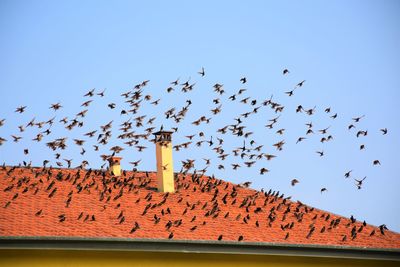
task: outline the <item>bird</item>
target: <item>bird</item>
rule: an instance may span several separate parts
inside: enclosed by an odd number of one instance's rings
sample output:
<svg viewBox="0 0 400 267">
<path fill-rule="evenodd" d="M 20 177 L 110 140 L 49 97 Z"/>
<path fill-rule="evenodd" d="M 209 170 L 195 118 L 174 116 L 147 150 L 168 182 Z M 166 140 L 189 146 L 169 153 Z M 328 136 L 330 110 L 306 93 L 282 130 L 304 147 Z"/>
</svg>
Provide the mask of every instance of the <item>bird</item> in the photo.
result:
<svg viewBox="0 0 400 267">
<path fill-rule="evenodd" d="M 58 102 L 59 103 L 51 104 L 52 105 L 48 108 L 55 110 L 53 111 L 56 111 L 61 108 L 62 108 L 61 104 Z"/>
<path fill-rule="evenodd" d="M 201 70 L 201 71 L 198 72 L 198 74 L 200 74 L 203 78 L 205 75 L 205 71 L 203 66 Z"/>
<path fill-rule="evenodd" d="M 383 224 L 379 226 L 380 233 L 383 235 L 385 235 L 385 230 L 388 230 L 387 226 L 384 224 Z"/>
<path fill-rule="evenodd" d="M 290 73 L 288 69 L 284 69 L 283 71 L 283 75 L 285 75 L 289 73 Z"/>
<path fill-rule="evenodd" d="M 275 155 L 269 154 L 264 154 L 264 155 L 268 161 L 276 157 Z"/>
<path fill-rule="evenodd" d="M 326 189 L 328 188 L 323 187 L 325 188 L 321 188 L 320 192 L 322 193 L 328 190 Z"/>
<path fill-rule="evenodd" d="M 87 96 L 90 97 L 94 96 L 94 93 L 95 89 L 93 89 L 91 90 L 83 96 L 85 97 Z"/>
<path fill-rule="evenodd" d="M 344 174 L 345 179 L 346 178 L 349 178 L 352 171 L 352 170 L 349 171 Z"/>
<path fill-rule="evenodd" d="M 322 134 L 326 134 L 328 129 L 330 128 L 330 126 L 324 129 L 319 130 L 320 133 Z"/>
<path fill-rule="evenodd" d="M 357 132 L 356 136 L 357 138 L 362 135 L 365 136 L 367 136 L 368 132 L 369 131 L 365 131 L 361 130 Z"/>
<path fill-rule="evenodd" d="M 239 243 L 240 242 L 243 241 L 244 238 L 241 234 L 238 238 Z"/>
<path fill-rule="evenodd" d="M 306 139 L 306 137 L 299 137 L 296 142 L 296 144 Z"/>
<path fill-rule="evenodd" d="M 367 177 L 365 175 L 365 177 L 359 180 L 355 179 L 354 180 L 356 181 L 356 185 L 358 189 L 361 189 L 363 182 Z"/>
<path fill-rule="evenodd" d="M 291 185 L 294 186 L 298 183 L 300 182 L 296 179 L 294 179 L 291 181 Z"/>
<path fill-rule="evenodd" d="M 290 98 L 290 96 L 294 95 L 294 90 L 290 90 L 292 91 L 288 91 L 284 93 L 287 94 Z"/>
<path fill-rule="evenodd" d="M 171 84 L 174 86 L 178 85 L 179 81 L 180 78 L 177 78 L 176 80 L 170 83 Z"/>
<path fill-rule="evenodd" d="M 102 97 L 104 97 L 104 96 L 106 89 L 105 89 L 101 92 L 96 94 L 99 96 Z"/>
<path fill-rule="evenodd" d="M 241 84 L 245 84 L 247 82 L 247 78 L 245 77 L 243 77 L 239 80 L 243 83 Z"/>
<path fill-rule="evenodd" d="M 130 232 L 130 234 L 131 234 L 138 230 L 139 228 L 140 230 L 140 226 L 136 221 L 133 227 Z"/>
<path fill-rule="evenodd" d="M 384 128 L 379 130 L 381 131 L 383 135 L 386 135 L 388 132 L 387 128 Z"/>
<path fill-rule="evenodd" d="M 287 240 L 289 237 L 289 232 L 287 233 L 286 234 L 284 239 Z"/>
<path fill-rule="evenodd" d="M 83 106 L 84 107 L 88 107 L 93 100 L 87 100 L 89 101 L 85 101 L 81 106 L 82 107 Z"/>
<path fill-rule="evenodd" d="M 317 155 L 318 153 L 320 157 L 324 156 L 324 151 L 316 151 Z"/>
<path fill-rule="evenodd" d="M 381 165 L 380 161 L 378 160 L 374 160 L 373 163 L 374 166 L 379 165 Z"/>
<path fill-rule="evenodd" d="M 238 185 L 241 187 L 246 188 L 248 188 L 251 184 L 252 182 L 248 181 L 249 182 L 244 182 Z"/>
<path fill-rule="evenodd" d="M 21 107 L 17 107 L 15 111 L 15 112 L 19 113 L 23 113 L 27 107 L 28 106 L 19 106 Z"/>
<path fill-rule="evenodd" d="M 137 167 L 141 161 L 141 159 L 138 160 L 133 162 L 128 162 L 131 164 L 135 167 Z"/>
<path fill-rule="evenodd" d="M 41 209 L 35 213 L 35 216 L 40 216 L 42 213 L 42 209 Z"/>
<path fill-rule="evenodd" d="M 154 101 L 149 104 L 158 105 L 161 99 L 158 99 Z"/>
<path fill-rule="evenodd" d="M 58 216 L 59 220 L 59 222 L 63 222 L 67 219 L 66 218 L 65 214 L 62 214 Z"/>
<path fill-rule="evenodd" d="M 295 88 L 300 87 L 302 87 L 305 81 L 306 80 L 303 80 L 297 84 Z"/>
<path fill-rule="evenodd" d="M 369 236 L 373 236 L 375 233 L 375 229 L 373 229 L 369 235 Z"/>
<path fill-rule="evenodd" d="M 364 117 L 366 116 L 364 115 L 363 115 L 359 117 L 352 118 L 353 121 L 357 123 L 358 122 Z"/>
<path fill-rule="evenodd" d="M 13 139 L 14 142 L 18 142 L 21 138 L 22 140 L 22 137 L 13 135 L 11 135 Z"/>
</svg>

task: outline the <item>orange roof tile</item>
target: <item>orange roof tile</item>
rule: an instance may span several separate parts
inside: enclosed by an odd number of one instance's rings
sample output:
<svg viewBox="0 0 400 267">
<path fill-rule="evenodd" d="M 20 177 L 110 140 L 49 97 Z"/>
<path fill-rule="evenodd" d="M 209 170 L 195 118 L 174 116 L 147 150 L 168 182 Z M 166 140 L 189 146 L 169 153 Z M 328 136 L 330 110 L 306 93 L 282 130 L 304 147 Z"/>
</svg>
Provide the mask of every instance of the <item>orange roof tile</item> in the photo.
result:
<svg viewBox="0 0 400 267">
<path fill-rule="evenodd" d="M 177 192 L 168 194 L 156 192 L 155 172 L 124 172 L 121 177 L 111 177 L 108 173 L 97 170 L 22 168 L 5 167 L 0 170 L 0 236 L 44 236 L 146 238 L 155 239 L 168 239 L 173 232 L 172 240 L 210 240 L 237 241 L 241 235 L 244 242 L 261 242 L 291 244 L 336 245 L 343 246 L 385 248 L 400 248 L 400 234 L 386 230 L 383 235 L 379 228 L 358 221 L 353 222 L 348 218 L 313 208 L 298 202 L 293 202 L 274 193 L 265 193 L 206 176 L 180 175 L 176 176 Z"/>
</svg>

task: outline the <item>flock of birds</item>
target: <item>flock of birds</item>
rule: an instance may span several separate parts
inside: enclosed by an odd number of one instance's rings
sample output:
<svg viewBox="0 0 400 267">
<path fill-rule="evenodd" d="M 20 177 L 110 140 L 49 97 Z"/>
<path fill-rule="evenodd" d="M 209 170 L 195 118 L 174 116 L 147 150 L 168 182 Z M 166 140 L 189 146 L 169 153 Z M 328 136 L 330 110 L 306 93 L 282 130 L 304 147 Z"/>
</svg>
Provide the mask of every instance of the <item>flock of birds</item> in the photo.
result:
<svg viewBox="0 0 400 267">
<path fill-rule="evenodd" d="M 285 106 L 273 100 L 272 95 L 270 99 L 261 100 L 245 96 L 247 89 L 242 87 L 236 93 L 228 95 L 225 90 L 223 84 L 217 83 L 213 85 L 215 96 L 212 101 L 215 107 L 211 109 L 209 114 L 201 115 L 186 128 L 194 132 L 184 137 L 188 140 L 173 146 L 175 151 L 180 151 L 206 145 L 217 155 L 219 162 L 212 164 L 210 158 L 203 158 L 205 167 L 201 169 L 195 167 L 195 159 L 188 158 L 182 161 L 181 172 L 194 171 L 194 173 L 205 173 L 210 166 L 223 170 L 230 168 L 235 171 L 244 166 L 251 168 L 258 162 L 274 159 L 277 155 L 262 151 L 270 150 L 252 138 L 254 132 L 247 129 L 246 120 L 263 109 L 269 108 L 277 115 L 269 119 L 265 127 L 279 136 L 284 136 L 286 129 L 274 129 L 284 111 Z M 104 168 L 109 157 L 119 153 L 128 147 L 135 148 L 139 153 L 145 151 L 149 146 L 143 142 L 154 141 L 151 137 L 153 131 L 159 128 L 154 126 L 156 120 L 161 120 L 161 115 L 150 117 L 140 113 L 141 107 L 147 102 L 154 107 L 160 104 L 161 98 L 155 99 L 144 90 L 150 81 L 145 80 L 121 95 L 127 108 L 120 108 L 120 115 L 130 117 L 120 125 L 117 138 L 123 141 L 123 146 L 115 145 L 110 147 L 108 153 L 99 155 L 105 162 L 100 168 Z M 93 129 L 73 140 L 74 144 L 79 147 L 82 158 L 90 147 L 86 145 L 89 139 L 95 140 L 95 144 L 91 148 L 97 153 L 110 142 L 113 132 L 112 130 L 114 119 L 97 128 Z M 233 118 L 232 122 L 219 126 L 213 134 L 210 126 L 207 133 L 201 131 L 195 132 L 196 127 L 203 125 L 209 125 L 212 120 L 221 113 L 223 104 L 233 105 L 236 101 L 248 106 L 248 111 L 244 112 Z M 82 128 L 85 124 L 84 120 L 96 96 L 103 98 L 106 94 L 105 90 L 98 92 L 93 88 L 83 96 L 88 99 L 81 104 L 82 110 L 77 113 L 74 118 L 65 117 L 58 120 L 67 130 L 72 132 L 75 128 Z M 45 121 L 36 121 L 34 117 L 26 124 L 18 125 L 18 132 L 10 136 L 13 142 L 19 142 L 24 138 L 23 133 L 27 127 L 37 127 L 38 133 L 30 140 L 40 142 L 51 137 L 53 124 L 57 122 L 55 116 Z M 55 166 L 60 167 L 66 167 L 71 168 L 73 159 L 62 157 L 62 151 L 68 147 L 68 136 L 58 137 L 46 142 L 46 146 L 55 152 Z M 182 108 L 172 107 L 164 111 L 164 122 L 169 122 L 173 131 L 178 132 L 178 128 L 185 119 L 193 101 L 188 98 Z M 300 143 L 316 133 L 321 135 L 320 142 L 325 143 L 333 140 L 333 136 L 329 133 L 330 127 L 315 130 L 313 122 L 305 123 L 304 135 L 297 137 L 296 144 Z M 194 90 L 196 83 L 190 83 L 190 79 L 182 82 L 178 79 L 172 81 L 166 91 L 168 95 L 179 89 L 184 94 Z M 224 136 L 229 135 L 236 137 L 241 146 L 230 148 L 224 146 Z M 294 112 L 299 113 L 304 113 L 311 117 L 316 111 L 316 106 L 308 109 L 299 104 Z M 284 92 L 287 96 L 292 97 L 296 91 L 302 88 L 306 81 L 302 80 L 294 85 L 292 90 Z M 347 126 L 349 131 L 354 131 L 359 123 L 365 116 L 352 117 L 352 123 Z M 356 188 L 361 189 L 367 176 L 357 179 L 353 177 Z M 271 145 L 278 151 L 282 151 L 285 144 L 284 139 Z M 56 112 L 63 108 L 62 103 L 54 103 L 48 107 Z M 368 136 L 368 130 L 360 130 L 354 133 L 357 138 Z M 338 113 L 332 114 L 330 106 L 324 110 L 333 119 L 337 119 Z M 22 114 L 28 107 L 23 105 L 16 108 L 14 112 Z M 138 168 L 143 159 L 130 162 L 134 170 Z M 77 166 L 84 169 L 89 165 L 89 161 L 84 159 Z M 110 109 L 116 109 L 122 105 L 113 102 L 106 105 Z M 259 167 L 259 174 L 263 175 L 269 172 L 268 167 Z M 344 172 L 344 178 L 351 178 L 353 169 Z M 300 182 L 297 178 L 293 178 L 290 183 L 293 187 Z M 247 80 L 246 76 L 240 79 L 241 86 L 245 87 Z M 316 154 L 322 158 L 325 154 L 324 150 L 316 150 Z M 0 137 L 0 146 L 9 140 L 5 137 Z M 45 159 L 42 166 L 47 166 L 51 163 L 51 159 Z M 202 78 L 206 75 L 204 67 L 198 73 Z M 228 158 L 235 160 L 239 158 L 239 162 L 226 163 Z M 287 68 L 281 73 L 285 76 L 291 74 Z M 387 127 L 380 130 L 384 136 L 388 133 Z M 382 164 L 376 159 L 371 162 L 374 166 Z M 3 117 L 0 121 L 0 128 L 7 122 Z M 29 155 L 29 147 L 23 150 L 25 155 Z M 25 166 L 32 164 L 26 160 L 21 163 Z M 359 150 L 365 150 L 365 145 L 361 143 Z M 328 189 L 324 187 L 319 190 L 324 193 Z"/>
<path fill-rule="evenodd" d="M 30 170 L 37 177 L 46 176 L 49 182 L 51 179 L 72 181 L 79 192 L 94 187 L 100 191 L 100 200 L 118 199 L 122 196 L 124 187 L 129 187 L 129 191 L 146 187 L 150 182 L 148 174 L 138 180 L 123 170 L 123 181 L 116 179 L 105 170 L 108 159 L 128 149 L 135 149 L 138 155 L 146 151 L 149 142 L 155 142 L 151 134 L 164 128 L 160 120 L 165 124 L 170 124 L 173 132 L 178 133 L 192 106 L 192 99 L 186 99 L 182 107 L 171 107 L 152 117 L 141 113 L 141 109 L 145 104 L 154 108 L 159 105 L 162 99 L 149 94 L 146 90 L 149 81 L 145 80 L 121 95 L 123 103 L 108 103 L 106 109 L 117 110 L 122 118 L 127 118 L 119 126 L 117 138 L 123 145 L 115 145 L 116 141 L 111 138 L 116 135 L 113 129 L 114 120 L 105 122 L 96 129 L 89 130 L 81 136 L 76 137 L 69 143 L 69 137 L 75 129 L 85 127 L 85 119 L 91 105 L 96 97 L 105 98 L 106 91 L 89 90 L 84 96 L 80 111 L 72 118 L 64 117 L 56 120 L 56 116 L 44 121 L 38 121 L 34 118 L 18 126 L 17 132 L 8 137 L 0 137 L 0 148 L 6 142 L 20 142 L 25 139 L 44 144 L 54 153 L 54 159 L 44 159 L 41 168 L 34 168 L 31 161 L 25 160 L 18 166 Z M 285 134 L 286 129 L 276 127 L 286 107 L 271 98 L 262 100 L 246 96 L 247 77 L 243 77 L 239 80 L 242 88 L 232 95 L 226 92 L 223 84 L 217 83 L 213 85 L 214 96 L 212 102 L 214 106 L 209 113 L 196 117 L 185 130 L 190 130 L 192 134 L 184 135 L 185 141 L 172 146 L 176 152 L 185 150 L 189 151 L 204 146 L 210 149 L 218 160 L 217 164 L 208 156 L 201 159 L 187 158 L 181 162 L 178 174 L 182 177 L 190 176 L 193 182 L 200 185 L 201 192 L 215 190 L 213 201 L 217 201 L 218 189 L 222 182 L 213 176 L 207 182 L 198 178 L 208 173 L 208 168 L 227 169 L 237 170 L 242 167 L 254 168 L 258 162 L 264 163 L 274 159 L 277 155 L 265 152 L 272 150 L 253 138 L 253 133 L 245 124 L 249 118 L 264 109 L 270 109 L 274 114 L 264 127 L 269 131 L 274 131 L 279 138 Z M 208 132 L 196 131 L 196 127 L 210 124 L 222 111 L 222 105 L 234 105 L 235 101 L 243 104 L 247 111 L 238 115 L 224 125 L 219 125 L 213 133 L 208 126 Z M 89 168 L 90 164 L 88 160 L 84 159 L 76 164 L 74 159 L 64 157 L 63 152 L 72 144 L 78 147 L 83 158 L 89 149 L 99 154 L 104 163 L 99 170 Z M 325 143 L 333 140 L 329 127 L 322 129 L 315 129 L 313 122 L 305 124 L 304 135 L 297 137 L 296 145 L 317 133 L 321 135 L 320 142 Z M 183 95 L 195 89 L 196 82 L 191 83 L 190 79 L 183 82 L 176 78 L 165 90 L 168 95 L 179 90 Z M 277 192 L 261 192 L 265 203 L 280 202 L 277 209 L 286 208 L 290 212 L 290 202 Z M 358 139 L 367 136 L 368 130 L 356 130 L 359 122 L 366 116 L 351 117 L 352 123 L 347 127 Z M 229 196 L 236 203 L 235 197 L 239 188 L 248 188 L 251 184 L 250 180 L 233 187 L 230 195 L 226 195 L 220 200 L 225 204 Z M 357 228 L 353 216 L 348 226 L 354 225 L 349 236 L 354 240 L 366 225 L 365 222 Z M 64 136 L 53 136 L 52 128 L 54 124 L 62 125 L 69 133 Z M 299 222 L 310 210 L 300 203 L 296 209 L 295 215 Z M 304 87 L 306 81 L 302 80 L 294 85 L 292 90 L 283 93 L 292 98 L 296 92 Z M 295 112 L 313 116 L 317 107 L 308 108 L 298 105 Z M 241 207 L 249 207 L 254 204 L 260 193 L 244 198 Z M 225 140 L 227 135 L 235 138 L 240 145 L 232 148 L 227 147 Z M 9 177 L 17 171 L 17 167 L 6 167 L 4 163 L 1 170 Z M 57 191 L 54 180 L 46 188 L 50 199 Z M 77 220 L 96 221 L 95 215 L 81 213 Z M 285 139 L 270 145 L 278 152 L 284 150 Z M 142 162 L 143 158 L 129 162 L 134 174 Z M 26 128 L 38 129 L 34 138 L 23 136 Z M 209 211 L 208 216 L 218 216 L 220 209 L 217 202 Z M 57 168 L 75 168 L 75 172 L 67 175 L 57 172 Z M 56 113 L 63 108 L 62 103 L 52 103 L 49 108 Z M 360 179 L 353 178 L 357 188 L 362 189 L 366 176 Z M 324 111 L 333 120 L 339 116 L 328 107 Z M 101 186 L 88 178 L 94 176 L 104 177 Z M 182 223 L 178 221 L 168 221 L 167 230 Z M 27 111 L 27 106 L 16 107 L 15 112 L 21 114 Z M 263 175 L 271 171 L 265 166 L 259 168 L 259 174 Z M 275 219 L 274 207 L 268 216 L 270 225 Z M 340 223 L 340 219 L 332 219 L 330 228 L 334 228 Z M 17 192 L 3 207 L 7 208 L 18 196 Z M 352 178 L 352 170 L 344 171 L 344 178 Z M 141 227 L 136 221 L 130 233 L 133 233 Z M 118 220 L 123 224 L 125 217 L 121 210 Z M 24 177 L 18 180 L 18 187 L 27 182 Z M 326 154 L 322 149 L 315 153 L 321 158 Z M 293 178 L 290 182 L 291 186 L 298 184 L 300 180 Z M 178 187 L 187 188 L 191 186 L 181 181 Z M 281 227 L 284 231 L 293 227 L 290 223 Z M 66 207 L 70 204 L 72 197 L 72 190 L 66 202 Z M 202 78 L 206 75 L 204 67 L 198 73 Z M 59 214 L 59 221 L 63 222 L 66 218 L 65 214 Z M 29 155 L 29 144 L 23 150 L 24 155 Z M 159 203 L 161 205 L 169 198 L 167 193 Z M 309 238 L 316 229 L 314 225 L 306 237 Z M 0 120 L 0 127 L 7 125 L 5 118 Z M 383 235 L 387 227 L 383 224 L 379 228 Z M 203 162 L 203 168 L 196 168 L 198 160 Z M 388 133 L 387 128 L 379 129 L 384 136 Z M 15 184 L 11 184 L 3 191 L 11 191 Z M 285 68 L 282 73 L 285 77 L 291 73 Z M 376 159 L 371 162 L 374 166 L 382 164 Z M 250 218 L 249 214 L 242 219 L 246 224 Z M 117 195 L 112 195 L 116 188 L 121 190 Z M 142 214 L 144 214 L 151 208 L 148 204 Z M 153 197 L 150 193 L 145 197 L 148 201 Z M 154 216 L 155 223 L 161 220 L 158 216 Z M 227 159 L 234 159 L 234 163 L 227 163 Z M 365 145 L 361 144 L 359 149 L 364 151 Z M 34 215 L 41 216 L 41 209 Z M 238 241 L 242 241 L 244 236 L 239 236 Z M 101 154 L 104 149 L 108 149 L 107 153 Z M 321 194 L 328 188 L 322 187 Z M 168 238 L 174 238 L 171 231 Z M 376 234 L 374 229 L 369 235 Z M 40 188 L 35 188 L 35 195 Z M 224 189 L 230 188 L 228 183 Z M 223 239 L 221 234 L 217 240 Z M 344 234 L 343 241 L 348 237 Z M 167 208 L 163 213 L 169 213 Z M 290 235 L 286 233 L 285 240 Z M 90 140 L 93 144 L 88 146 Z M 225 216 L 229 216 L 229 211 Z M 325 226 L 321 231 L 325 231 Z"/>
<path fill-rule="evenodd" d="M 141 236 L 147 233 L 157 233 L 151 238 L 188 238 L 188 234 L 203 230 L 207 239 L 230 240 L 236 237 L 237 241 L 252 240 L 252 236 L 245 236 L 247 229 L 262 228 L 270 229 L 256 236 L 267 235 L 266 239 L 272 239 L 269 235 L 273 233 L 275 240 L 289 240 L 294 234 L 294 239 L 303 238 L 309 242 L 326 238 L 331 242 L 365 241 L 365 237 L 377 238 L 381 235 L 388 237 L 390 242 L 391 234 L 386 233 L 387 228 L 384 223 L 377 228 L 356 220 L 353 216 L 346 218 L 317 210 L 300 202 L 293 202 L 278 191 L 259 191 L 246 189 L 247 184 L 241 185 L 233 184 L 222 180 L 197 174 L 175 173 L 176 193 L 156 193 L 154 188 L 155 180 L 155 173 L 129 171 L 123 170 L 119 178 L 106 170 L 78 169 L 58 169 L 50 167 L 12 167 L 3 165 L 0 169 L 0 174 L 8 186 L 3 189 L 10 197 L 3 208 L 7 209 L 24 196 L 33 197 L 38 196 L 42 203 L 29 198 L 36 203 L 32 216 L 37 220 L 47 217 L 54 224 L 54 216 L 59 224 L 66 221 L 87 224 L 86 233 L 98 221 L 107 218 L 106 223 L 111 225 L 114 233 L 120 233 L 124 236 Z M 31 215 L 32 210 L 18 207 L 18 220 Z M 56 198 L 58 214 L 55 209 L 39 205 Z M 34 230 L 54 231 L 49 225 L 43 229 Z M 217 221 L 218 232 L 212 234 L 214 228 Z M 11 219 L 11 224 L 13 217 L 9 215 L 2 219 Z M 230 223 L 230 227 L 225 227 L 223 222 Z M 237 227 L 235 232 L 231 227 Z"/>
</svg>

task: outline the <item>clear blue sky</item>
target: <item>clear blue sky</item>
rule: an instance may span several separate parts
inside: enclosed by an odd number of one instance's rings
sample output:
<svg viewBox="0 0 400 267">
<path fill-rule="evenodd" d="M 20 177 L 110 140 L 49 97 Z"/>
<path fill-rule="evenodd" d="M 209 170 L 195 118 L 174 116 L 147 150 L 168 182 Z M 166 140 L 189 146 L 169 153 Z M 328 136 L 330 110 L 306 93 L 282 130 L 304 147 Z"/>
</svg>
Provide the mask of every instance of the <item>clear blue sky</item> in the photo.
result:
<svg viewBox="0 0 400 267">
<path fill-rule="evenodd" d="M 129 1 L 0 1 L 0 119 L 5 118 L 5 125 L 0 128 L 0 136 L 8 140 L 0 148 L 0 161 L 12 165 L 31 160 L 34 165 L 41 165 L 45 158 L 55 165 L 54 152 L 45 147 L 45 143 L 60 137 L 68 136 L 68 148 L 62 152 L 62 158 L 74 158 L 74 167 L 86 158 L 90 163 L 89 167 L 98 168 L 102 163 L 98 155 L 109 153 L 109 146 L 123 144 L 118 137 L 118 124 L 129 118 L 119 114 L 125 103 L 119 95 L 144 80 L 151 80 L 143 92 L 161 100 L 159 107 L 144 104 L 139 115 L 157 116 L 155 126 L 173 127 L 172 123 L 164 119 L 163 111 L 175 106 L 178 110 L 191 97 L 193 104 L 174 137 L 174 144 L 184 142 L 186 136 L 203 130 L 207 137 L 216 136 L 215 129 L 234 122 L 233 118 L 250 109 L 249 105 L 228 101 L 227 97 L 241 88 L 247 88 L 245 96 L 262 100 L 274 95 L 274 100 L 285 106 L 280 119 L 272 131 L 263 126 L 276 115 L 271 109 L 263 109 L 244 123 L 258 145 L 264 144 L 263 152 L 278 155 L 274 160 L 258 162 L 254 168 L 246 168 L 239 158 L 229 157 L 225 163 L 226 171 L 218 171 L 215 153 L 206 147 L 174 152 L 175 170 L 180 169 L 180 159 L 196 159 L 195 167 L 204 168 L 203 157 L 212 158 L 213 162 L 207 173 L 237 183 L 252 180 L 252 188 L 278 190 L 310 205 L 346 216 L 352 216 L 376 225 L 386 223 L 390 229 L 400 231 L 399 199 L 400 175 L 399 153 L 400 147 L 399 99 L 400 95 L 400 2 L 394 1 Z M 90 88 L 107 89 L 105 98 L 94 97 L 83 127 L 70 132 L 57 122 L 52 128 L 52 133 L 39 143 L 31 141 L 41 129 L 34 127 L 20 134 L 16 126 L 27 123 L 34 117 L 40 122 L 56 116 L 56 121 L 66 116 L 71 120 L 82 108 L 83 96 Z M 128 148 L 121 152 L 123 168 L 130 169 L 128 162 L 142 158 L 141 170 L 155 170 L 154 144 L 142 142 L 149 147 L 143 154 Z M 81 135 L 114 119 L 113 135 L 109 144 L 98 152 L 91 150 L 95 141 Z M 215 96 L 212 85 L 222 83 L 227 93 L 221 97 L 223 111 L 207 126 L 192 127 L 191 122 L 204 114 L 209 118 Z M 171 94 L 165 93 L 169 83 L 179 77 L 196 83 L 192 92 L 183 95 L 178 89 Z M 243 139 L 226 135 L 224 147 L 227 152 L 242 144 Z M 305 136 L 306 124 L 313 121 L 315 134 L 297 145 L 297 137 Z M 334 140 L 323 144 L 318 141 L 323 136 L 316 131 L 328 127 Z M 88 152 L 82 157 L 72 138 L 88 140 L 85 147 Z M 317 109 L 313 116 L 294 112 L 297 105 Z M 284 94 L 302 80 L 307 80 L 292 98 Z M 347 130 L 352 117 L 366 115 L 357 125 L 357 129 Z M 357 191 L 353 178 L 367 177 L 362 189 Z M 277 152 L 271 145 L 281 140 L 286 142 L 283 151 Z M 49 109 L 50 103 L 62 102 L 63 108 L 56 112 Z M 359 130 L 368 130 L 368 135 L 357 139 L 354 134 Z M 20 105 L 28 106 L 25 113 L 20 114 L 13 111 Z M 238 162 L 243 166 L 234 172 L 229 164 Z M 257 174 L 262 166 L 271 170 L 265 175 Z M 17 143 L 12 142 L 12 134 L 24 137 Z M 118 107 L 111 111 L 106 105 L 114 101 Z M 203 79 L 196 73 L 205 67 L 206 75 Z M 281 128 L 287 129 L 282 137 L 274 132 Z M 343 174 L 353 169 L 351 179 L 345 179 Z M 295 178 L 301 182 L 292 188 L 289 182 Z M 246 75 L 248 82 L 243 86 L 238 79 Z M 384 137 L 378 129 L 387 127 L 389 132 Z M 316 150 L 324 150 L 326 156 L 319 158 Z M 23 148 L 30 148 L 30 155 L 23 155 Z M 374 159 L 380 160 L 381 166 L 372 166 Z M 291 70 L 287 76 L 281 75 L 284 68 Z M 326 107 L 331 107 L 332 114 L 323 113 Z M 359 144 L 365 144 L 366 150 L 359 151 Z M 338 112 L 336 121 L 328 117 Z M 319 193 L 324 186 L 328 191 Z"/>
</svg>

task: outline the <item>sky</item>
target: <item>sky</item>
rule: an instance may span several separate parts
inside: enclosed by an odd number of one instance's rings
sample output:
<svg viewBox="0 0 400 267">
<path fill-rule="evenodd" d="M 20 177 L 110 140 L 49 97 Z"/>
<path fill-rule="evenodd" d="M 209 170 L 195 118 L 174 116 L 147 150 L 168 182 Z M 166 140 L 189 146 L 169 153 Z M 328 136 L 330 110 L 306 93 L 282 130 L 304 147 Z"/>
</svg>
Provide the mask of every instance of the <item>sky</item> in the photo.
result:
<svg viewBox="0 0 400 267">
<path fill-rule="evenodd" d="M 62 137 L 68 137 L 66 150 L 60 151 L 61 158 L 72 159 L 74 168 L 86 159 L 90 168 L 99 168 L 103 163 L 99 155 L 110 153 L 109 148 L 117 144 L 125 148 L 121 153 L 123 169 L 132 169 L 131 161 L 142 160 L 139 169 L 152 171 L 156 168 L 154 144 L 143 140 L 139 143 L 147 147 L 143 153 L 123 144 L 123 140 L 117 138 L 119 125 L 130 118 L 143 115 L 156 118 L 152 127 L 179 128 L 173 135 L 174 146 L 189 140 L 184 136 L 204 132 L 205 138 L 196 136 L 194 141 L 223 138 L 225 152 L 232 155 L 222 162 L 208 144 L 198 147 L 193 144 L 187 149 L 173 152 L 175 172 L 180 170 L 182 160 L 195 159 L 195 168 L 205 168 L 204 157 L 213 161 L 206 174 L 236 183 L 251 181 L 251 188 L 280 191 L 295 200 L 344 216 L 352 216 L 375 225 L 386 224 L 389 229 L 400 232 L 399 192 L 400 182 L 399 175 L 400 125 L 398 105 L 400 78 L 400 3 L 396 1 L 121 1 L 15 1 L 1 0 L 0 5 L 0 120 L 5 119 L 0 136 L 7 140 L 0 147 L 0 162 L 15 166 L 25 161 L 39 167 L 46 158 L 55 167 L 55 152 L 46 147 L 46 143 Z M 248 138 L 219 134 L 215 130 L 237 122 L 233 119 L 271 98 L 285 107 L 283 111 L 276 113 L 269 107 L 262 107 L 243 122 L 247 132 L 254 132 Z M 278 156 L 270 161 L 258 160 L 253 167 L 247 168 L 241 159 L 233 156 L 232 150 L 243 145 L 255 140 L 253 147 L 263 144 L 262 152 Z M 128 108 L 121 95 L 146 79 L 150 81 L 143 89 L 143 95 L 151 95 L 152 101 L 144 101 L 138 114 L 121 115 L 120 110 Z M 95 152 L 92 147 L 97 141 L 82 135 L 103 125 L 113 120 L 113 134 L 108 144 Z M 59 120 L 67 116 L 69 120 L 85 108 L 80 104 L 92 99 L 83 127 L 68 131 Z M 31 141 L 37 134 L 49 128 L 28 127 L 24 132 L 19 132 L 18 125 L 25 125 L 35 117 L 35 122 L 46 121 L 56 116 L 51 133 L 40 142 Z M 164 112 L 173 107 L 180 110 L 189 98 L 193 102 L 184 120 L 177 125 L 164 117 Z M 180 83 L 195 83 L 192 91 L 184 94 L 177 85 L 172 93 L 165 92 L 171 82 L 179 78 Z M 212 118 L 211 123 L 195 126 L 191 123 L 203 115 Z M 222 112 L 212 117 L 210 110 L 217 106 L 212 101 L 220 97 Z M 218 95 L 212 90 L 215 83 L 223 84 L 226 94 Z M 295 113 L 298 105 L 315 110 L 315 114 Z M 97 93 L 105 89 L 105 96 L 83 97 L 93 87 Z M 73 142 L 74 138 L 85 140 L 85 155 Z M 227 99 L 241 88 L 248 89 L 234 101 Z M 238 102 L 245 97 L 258 101 L 255 106 Z M 273 129 L 266 128 L 268 121 L 280 115 Z M 285 144 L 281 152 L 271 145 L 283 140 Z M 314 134 L 305 135 L 309 121 L 313 123 Z M 358 190 L 354 180 L 365 177 L 362 188 Z M 285 95 L 304 79 L 303 87 L 297 87 L 292 96 Z M 50 105 L 59 102 L 63 107 L 57 111 L 49 109 Z M 320 138 L 332 134 L 333 140 L 321 144 Z M 28 106 L 23 114 L 14 112 L 18 106 Z M 367 136 L 355 137 L 358 130 L 369 131 Z M 18 143 L 13 142 L 11 135 L 22 136 Z M 270 171 L 263 175 L 258 174 L 262 166 Z M 161 103 L 156 107 L 149 103 L 159 98 Z M 235 163 L 242 165 L 236 172 L 230 165 Z M 133 128 L 138 133 L 151 126 Z M 328 128 L 328 135 L 322 135 L 318 130 Z M 206 72 L 203 78 L 198 73 L 203 66 Z M 297 137 L 308 137 L 296 145 Z M 346 179 L 343 174 L 351 170 L 351 177 Z M 388 128 L 388 134 L 382 135 L 381 128 Z M 248 80 L 244 85 L 239 81 L 243 76 Z M 115 110 L 108 107 L 109 103 L 116 103 Z M 291 187 L 292 179 L 297 179 L 299 183 Z M 381 165 L 373 166 L 373 160 L 379 160 Z M 218 170 L 218 164 L 224 164 L 225 170 Z M 352 119 L 364 115 L 356 124 Z M 281 74 L 285 68 L 291 71 L 286 75 Z M 285 128 L 283 136 L 275 132 Z M 347 130 L 352 122 L 357 128 Z M 325 151 L 321 158 L 315 151 Z M 337 112 L 337 119 L 329 118 Z M 27 147 L 29 155 L 22 153 Z M 331 113 L 324 112 L 330 106 Z M 360 144 L 366 145 L 360 152 Z"/>
</svg>

